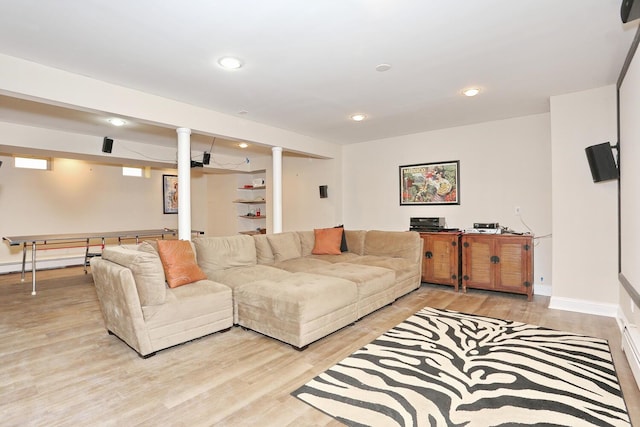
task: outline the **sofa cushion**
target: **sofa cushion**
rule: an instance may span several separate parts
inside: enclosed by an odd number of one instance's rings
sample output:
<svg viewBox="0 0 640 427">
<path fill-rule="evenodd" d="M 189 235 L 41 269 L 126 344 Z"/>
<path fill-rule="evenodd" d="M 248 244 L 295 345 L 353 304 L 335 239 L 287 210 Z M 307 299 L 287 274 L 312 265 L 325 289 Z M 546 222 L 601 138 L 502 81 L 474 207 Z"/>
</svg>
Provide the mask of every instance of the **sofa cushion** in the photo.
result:
<svg viewBox="0 0 640 427">
<path fill-rule="evenodd" d="M 233 315 L 232 292 L 227 286 L 208 280 L 200 280 L 189 285 L 167 290 L 166 304 L 150 307 L 143 307 L 143 314 L 148 331 L 149 337 L 156 348 L 162 348 L 194 338 L 194 331 L 202 331 L 203 335 L 211 332 L 214 325 L 213 331 L 231 327 L 233 323 Z"/>
<path fill-rule="evenodd" d="M 280 280 L 294 274 L 283 269 L 276 268 L 271 266 L 259 265 L 254 265 L 252 266 L 239 267 L 231 269 L 219 270 L 214 271 L 209 275 L 209 279 L 225 285 L 233 289 L 237 286 L 260 280 Z"/>
<path fill-rule="evenodd" d="M 118 246 L 107 246 L 102 253 L 102 259 L 107 260 L 127 268 L 131 270 L 134 278 L 139 299 L 142 306 L 159 305 L 165 302 L 167 286 L 165 282 L 165 275 L 163 269 L 162 264 L 158 255 L 135 250 L 128 249 Z"/>
<path fill-rule="evenodd" d="M 389 303 L 393 298 L 393 288 L 396 276 L 394 271 L 386 268 L 361 264 L 349 263 L 335 263 L 324 267 L 309 270 L 309 273 L 319 274 L 346 279 L 357 284 L 358 298 L 357 308 L 359 318 Z"/>
<path fill-rule="evenodd" d="M 334 263 L 320 268 L 310 269 L 308 273 L 319 274 L 346 279 L 357 284 L 358 288 L 358 295 L 359 299 L 381 292 L 392 287 L 395 281 L 395 272 L 389 269 L 380 267 L 361 264 L 347 263 Z"/>
<path fill-rule="evenodd" d="M 265 264 L 267 265 L 275 263 L 275 258 L 266 234 L 259 234 L 257 235 L 253 235 L 256 250 L 257 264 Z"/>
<path fill-rule="evenodd" d="M 301 257 L 301 249 L 300 240 L 297 233 L 293 232 L 284 232 L 286 233 L 271 234 L 266 236 L 271 246 L 274 256 L 275 262 L 279 262 Z"/>
<path fill-rule="evenodd" d="M 157 246 L 157 241 L 144 241 L 138 245 L 137 250 L 144 252 L 150 253 L 159 256 Z"/>
<path fill-rule="evenodd" d="M 350 252 L 344 252 L 338 255 L 310 255 L 309 257 L 329 262 L 331 263 L 348 262 L 359 257 L 360 256 Z"/>
<path fill-rule="evenodd" d="M 158 249 L 158 239 L 153 240 L 143 240 L 140 244 L 134 245 L 137 249 L 137 250 L 154 254 L 159 256 Z M 196 249 L 194 243 L 190 242 L 194 254 L 196 254 Z M 124 246 L 126 245 L 121 245 Z"/>
<path fill-rule="evenodd" d="M 291 272 L 306 272 L 311 269 L 318 268 L 329 265 L 331 264 L 329 262 L 312 256 L 307 257 L 293 258 L 285 261 L 274 263 L 273 266 L 274 267 L 285 270 Z"/>
<path fill-rule="evenodd" d="M 295 323 L 301 321 L 308 321 L 325 315 L 346 306 L 355 306 L 357 295 L 356 285 L 348 280 L 307 273 L 298 273 L 280 281 L 263 280 L 236 288 L 239 302 L 247 305 L 264 308 L 270 313 L 280 319 L 289 319 Z"/>
<path fill-rule="evenodd" d="M 256 250 L 254 239 L 246 234 L 226 237 L 203 237 L 194 239 L 194 243 L 196 247 L 198 265 L 202 268 L 208 276 L 214 271 L 237 267 L 257 265 Z"/>
<path fill-rule="evenodd" d="M 315 241 L 315 235 L 313 230 L 307 230 L 303 231 L 297 231 L 298 236 L 300 240 L 301 248 L 301 256 L 303 257 L 311 255 L 314 247 Z"/>
<path fill-rule="evenodd" d="M 365 255 L 350 260 L 347 262 L 357 264 L 380 267 L 392 270 L 395 272 L 396 283 L 410 278 L 418 274 L 420 272 L 415 264 L 410 262 L 403 258 L 398 258 L 370 255 Z"/>
<path fill-rule="evenodd" d="M 311 254 L 320 255 L 338 255 L 342 253 L 340 247 L 343 233 L 343 229 L 339 228 L 327 228 L 323 229 L 314 229 L 315 243 Z"/>
<path fill-rule="evenodd" d="M 235 296 L 235 289 L 240 286 L 262 280 L 270 280 L 278 282 L 294 274 L 285 270 L 265 265 L 255 265 L 212 271 L 209 275 L 209 279 L 227 286 L 233 290 Z M 234 323 L 238 323 L 235 297 L 234 300 Z"/>
<path fill-rule="evenodd" d="M 206 275 L 197 264 L 195 256 L 190 242 L 185 240 L 158 240 L 158 251 L 169 287 L 174 288 L 201 280 L 207 279 Z"/>
<path fill-rule="evenodd" d="M 367 231 L 365 230 L 345 230 L 345 237 L 347 242 L 348 248 L 350 253 L 354 253 L 358 255 L 364 255 L 364 244 Z"/>
<path fill-rule="evenodd" d="M 288 343 L 300 348 L 357 320 L 357 310 L 356 306 L 357 294 L 356 285 L 352 282 L 338 278 L 305 273 L 297 273 L 281 281 L 263 280 L 240 286 L 234 290 L 238 313 L 238 324 Z"/>
</svg>

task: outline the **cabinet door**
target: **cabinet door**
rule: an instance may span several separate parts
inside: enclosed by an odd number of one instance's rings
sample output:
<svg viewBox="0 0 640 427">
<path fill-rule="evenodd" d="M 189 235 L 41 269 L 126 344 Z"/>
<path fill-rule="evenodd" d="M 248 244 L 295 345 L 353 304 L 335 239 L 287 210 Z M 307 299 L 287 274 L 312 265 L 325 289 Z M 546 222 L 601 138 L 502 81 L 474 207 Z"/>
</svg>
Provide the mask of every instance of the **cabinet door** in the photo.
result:
<svg viewBox="0 0 640 427">
<path fill-rule="evenodd" d="M 422 275 L 421 280 L 424 282 L 430 282 L 432 266 L 432 264 L 430 261 L 430 255 L 428 255 L 432 253 L 431 245 L 432 241 L 429 234 L 423 233 L 419 233 L 423 241 L 423 247 L 422 270 Z"/>
<path fill-rule="evenodd" d="M 447 283 L 451 283 L 452 277 L 452 265 L 455 260 L 451 260 L 454 254 L 452 243 L 452 239 L 449 237 L 440 238 L 434 237 L 432 245 L 433 256 L 432 259 L 432 276 L 434 280 L 436 280 Z"/>
<path fill-rule="evenodd" d="M 509 292 L 524 293 L 529 294 L 528 290 L 532 287 L 531 279 L 531 262 L 532 254 L 531 239 L 528 237 L 508 237 L 510 238 L 496 239 L 496 254 L 499 258 L 499 262 L 495 263 L 496 273 L 496 288 Z"/>
<path fill-rule="evenodd" d="M 463 244 L 463 291 L 467 288 L 475 288 L 525 294 L 531 299 L 533 294 L 532 271 L 533 258 L 532 237 L 528 236 L 498 235 L 465 235 L 462 240 Z"/>
<path fill-rule="evenodd" d="M 494 243 L 493 239 L 482 236 L 463 236 L 463 278 L 464 288 L 469 287 L 487 289 L 493 289 L 494 287 L 492 258 L 494 249 Z"/>
<path fill-rule="evenodd" d="M 422 269 L 422 278 L 423 282 L 452 285 L 457 291 L 459 280 L 459 238 L 458 234 L 443 233 L 434 233 L 430 234 L 424 233 L 421 235 L 424 242 L 424 255 Z"/>
</svg>

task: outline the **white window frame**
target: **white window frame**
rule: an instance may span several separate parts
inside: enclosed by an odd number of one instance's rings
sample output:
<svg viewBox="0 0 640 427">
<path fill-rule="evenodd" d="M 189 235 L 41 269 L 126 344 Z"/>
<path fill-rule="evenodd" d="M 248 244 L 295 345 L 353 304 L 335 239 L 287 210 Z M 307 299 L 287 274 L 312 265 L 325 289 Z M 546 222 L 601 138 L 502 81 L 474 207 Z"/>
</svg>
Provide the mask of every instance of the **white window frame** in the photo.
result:
<svg viewBox="0 0 640 427">
<path fill-rule="evenodd" d="M 46 170 L 50 170 L 50 159 L 46 158 L 29 157 L 15 156 L 14 159 L 14 167 L 19 168 L 25 169 Z"/>
<path fill-rule="evenodd" d="M 143 177 L 144 175 L 144 169 L 141 167 L 133 167 L 123 166 L 122 168 L 122 172 L 123 176 L 139 177 Z"/>
</svg>

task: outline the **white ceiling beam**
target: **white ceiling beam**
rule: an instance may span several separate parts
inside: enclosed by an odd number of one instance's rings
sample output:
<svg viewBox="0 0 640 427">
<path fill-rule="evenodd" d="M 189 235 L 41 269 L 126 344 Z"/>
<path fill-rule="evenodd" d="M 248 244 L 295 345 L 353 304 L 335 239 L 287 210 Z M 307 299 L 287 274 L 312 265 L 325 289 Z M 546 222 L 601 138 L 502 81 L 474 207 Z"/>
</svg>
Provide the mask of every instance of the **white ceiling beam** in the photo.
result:
<svg viewBox="0 0 640 427">
<path fill-rule="evenodd" d="M 289 131 L 269 126 L 195 106 L 68 72 L 10 56 L 0 54 L 0 93 L 10 96 L 34 100 L 86 111 L 97 111 L 113 114 L 167 127 L 187 127 L 196 132 L 210 134 L 273 146 L 279 146 L 286 150 L 327 158 L 339 157 L 341 149 L 339 145 L 312 138 Z"/>
</svg>

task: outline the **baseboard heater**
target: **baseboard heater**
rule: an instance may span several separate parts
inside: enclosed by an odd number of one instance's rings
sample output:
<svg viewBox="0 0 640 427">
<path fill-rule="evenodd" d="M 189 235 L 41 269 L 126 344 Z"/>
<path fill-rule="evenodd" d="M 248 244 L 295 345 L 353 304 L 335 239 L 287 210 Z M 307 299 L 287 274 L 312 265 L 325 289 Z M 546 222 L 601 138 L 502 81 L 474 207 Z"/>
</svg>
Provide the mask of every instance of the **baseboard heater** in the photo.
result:
<svg viewBox="0 0 640 427">
<path fill-rule="evenodd" d="M 622 340 L 622 348 L 627 358 L 638 387 L 640 388 L 640 332 L 638 328 L 634 326 L 625 326 L 623 331 Z"/>
<path fill-rule="evenodd" d="M 38 271 L 43 270 L 61 268 L 72 266 L 82 266 L 84 262 L 84 256 L 71 255 L 67 257 L 50 258 L 39 260 L 36 263 Z M 0 274 L 13 273 L 21 272 L 22 268 L 22 262 L 10 262 L 8 263 L 0 264 Z M 25 265 L 25 270 L 30 273 L 31 270 L 31 263 L 28 259 Z"/>
</svg>

